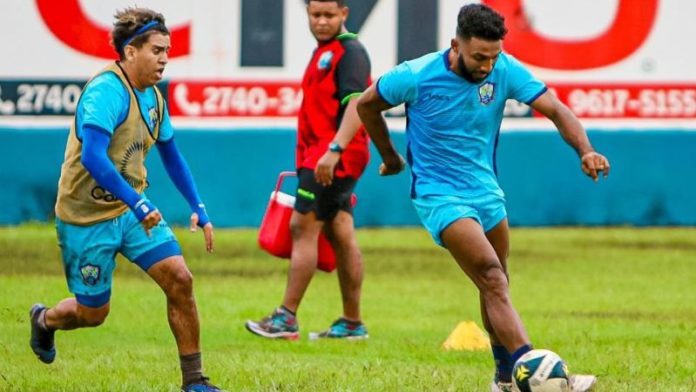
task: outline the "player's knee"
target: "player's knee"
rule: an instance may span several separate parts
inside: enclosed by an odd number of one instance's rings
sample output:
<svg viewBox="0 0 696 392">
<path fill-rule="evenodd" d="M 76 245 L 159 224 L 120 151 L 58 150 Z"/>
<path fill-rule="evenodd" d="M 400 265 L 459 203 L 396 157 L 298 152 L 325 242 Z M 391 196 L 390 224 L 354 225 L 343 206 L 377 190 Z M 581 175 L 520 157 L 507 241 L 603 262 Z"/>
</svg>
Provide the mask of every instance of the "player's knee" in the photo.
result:
<svg viewBox="0 0 696 392">
<path fill-rule="evenodd" d="M 79 311 L 77 317 L 79 324 L 84 327 L 96 327 L 102 325 L 105 321 L 109 313 L 109 308 L 107 307 L 93 309 L 91 308 L 84 308 Z"/>
<path fill-rule="evenodd" d="M 304 222 L 300 220 L 291 220 L 290 225 L 290 229 L 291 235 L 293 239 L 299 239 L 309 235 L 309 226 Z"/>
<path fill-rule="evenodd" d="M 321 227 L 314 227 L 306 222 L 299 220 L 291 220 L 290 225 L 290 230 L 291 236 L 293 240 L 300 240 L 306 238 L 316 238 L 321 230 Z"/>
<path fill-rule="evenodd" d="M 360 252 L 352 227 L 336 227 L 334 226 L 325 231 L 327 238 L 337 253 L 341 253 L 350 254 L 355 256 L 359 256 Z"/>
<path fill-rule="evenodd" d="M 495 260 L 490 260 L 482 264 L 478 271 L 478 286 L 484 296 L 494 296 L 507 297 L 508 283 L 507 278 L 500 263 Z"/>
<path fill-rule="evenodd" d="M 192 292 L 193 288 L 193 276 L 191 272 L 186 267 L 176 269 L 172 272 L 171 281 L 171 295 L 188 295 Z"/>
<path fill-rule="evenodd" d="M 304 225 L 303 225 L 299 222 L 295 220 L 291 220 L 289 228 L 290 228 L 290 232 L 293 239 L 300 238 L 303 234 L 305 230 L 304 229 Z"/>
</svg>

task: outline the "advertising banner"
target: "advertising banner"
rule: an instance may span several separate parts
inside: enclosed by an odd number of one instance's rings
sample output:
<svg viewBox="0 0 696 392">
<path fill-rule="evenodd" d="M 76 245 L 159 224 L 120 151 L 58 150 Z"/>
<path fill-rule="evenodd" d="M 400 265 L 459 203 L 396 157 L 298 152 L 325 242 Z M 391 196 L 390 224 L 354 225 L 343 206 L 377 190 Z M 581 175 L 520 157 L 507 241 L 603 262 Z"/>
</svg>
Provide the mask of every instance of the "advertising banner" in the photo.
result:
<svg viewBox="0 0 696 392">
<path fill-rule="evenodd" d="M 696 2 L 687 0 L 480 0 L 504 14 L 509 31 L 503 49 L 523 62 L 581 118 L 617 119 L 689 119 L 696 115 L 696 46 L 683 44 L 686 37 L 696 36 L 696 25 L 691 20 L 696 13 Z M 174 117 L 244 118 L 249 117 L 294 117 L 302 97 L 298 83 L 316 43 L 308 30 L 304 0 L 216 0 L 180 1 L 150 0 L 137 3 L 164 13 L 171 31 L 172 48 L 163 89 Z M 63 116 L 72 114 L 84 82 L 106 63 L 117 58 L 108 38 L 115 11 L 133 5 L 126 0 L 5 0 L 11 3 L 0 16 L 3 55 L 0 59 L 0 117 L 25 116 Z M 374 79 L 400 62 L 448 46 L 455 30 L 458 9 L 469 1 L 445 0 L 351 0 L 347 28 L 357 33 L 370 54 Z M 534 116 L 526 106 L 512 102 L 505 113 L 513 118 Z"/>
</svg>

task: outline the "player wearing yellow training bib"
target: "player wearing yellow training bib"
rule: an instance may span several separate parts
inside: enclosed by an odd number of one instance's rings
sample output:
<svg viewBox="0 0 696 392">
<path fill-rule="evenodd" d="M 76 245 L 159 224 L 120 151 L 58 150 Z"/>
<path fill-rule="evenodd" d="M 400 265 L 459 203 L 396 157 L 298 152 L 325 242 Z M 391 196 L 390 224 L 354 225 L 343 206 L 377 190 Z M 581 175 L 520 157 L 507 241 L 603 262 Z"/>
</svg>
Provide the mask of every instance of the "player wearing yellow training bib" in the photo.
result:
<svg viewBox="0 0 696 392">
<path fill-rule="evenodd" d="M 56 206 L 56 226 L 68 287 L 75 297 L 67 298 L 50 308 L 37 303 L 30 311 L 32 334 L 30 346 L 43 363 L 53 363 L 55 356 L 54 331 L 101 325 L 109 313 L 113 270 L 117 252 L 139 266 L 162 288 L 167 298 L 167 312 L 171 329 L 176 339 L 182 371 L 182 391 L 219 391 L 202 373 L 199 339 L 199 322 L 193 291 L 191 274 L 186 265 L 178 241 L 153 202 L 147 199 L 144 192 L 148 185 L 145 159 L 149 151 L 156 146 L 169 176 L 190 206 L 192 231 L 198 226 L 203 228 L 207 251 L 213 251 L 213 227 L 199 196 L 189 168 L 176 146 L 166 104 L 155 84 L 161 80 L 168 58 L 170 36 L 162 15 L 151 10 L 140 8 L 130 8 L 117 13 L 112 34 L 112 43 L 119 56 L 119 60 L 103 69 L 88 82 L 78 102 L 75 118 L 70 130 L 59 182 Z"/>
</svg>

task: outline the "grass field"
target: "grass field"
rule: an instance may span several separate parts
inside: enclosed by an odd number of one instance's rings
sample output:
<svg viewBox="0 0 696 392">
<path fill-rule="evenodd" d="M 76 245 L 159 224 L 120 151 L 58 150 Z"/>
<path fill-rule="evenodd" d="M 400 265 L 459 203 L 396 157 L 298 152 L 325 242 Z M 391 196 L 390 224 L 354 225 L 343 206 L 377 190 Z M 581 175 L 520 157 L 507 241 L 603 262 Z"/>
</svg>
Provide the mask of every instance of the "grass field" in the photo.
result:
<svg viewBox="0 0 696 392">
<path fill-rule="evenodd" d="M 439 347 L 458 322 L 471 319 L 479 323 L 477 293 L 446 252 L 433 245 L 423 229 L 363 229 L 358 232 L 366 264 L 363 311 L 371 338 L 363 342 L 308 341 L 306 333 L 326 328 L 340 313 L 340 300 L 335 274 L 317 273 L 299 313 L 302 339 L 294 342 L 264 340 L 248 333 L 243 326 L 245 320 L 259 318 L 279 304 L 284 289 L 286 264 L 257 250 L 254 230 L 217 230 L 217 252 L 206 256 L 201 235 L 178 231 L 190 267 L 196 278 L 195 289 L 202 320 L 202 339 L 205 371 L 213 381 L 231 391 L 486 391 L 492 377 L 492 360 L 487 352 L 447 352 Z M 568 363 L 572 372 L 593 372 L 601 378 L 595 391 L 696 391 L 696 229 L 512 229 L 511 271 L 513 299 L 536 346 L 557 351 Z M 57 333 L 58 358 L 50 367 L 39 362 L 29 350 L 28 308 L 36 301 L 52 305 L 67 295 L 53 228 L 47 224 L 0 228 L 0 391 L 176 391 L 180 381 L 175 346 L 166 322 L 164 296 L 144 273 L 120 258 L 113 290 L 111 315 L 102 327 Z"/>
</svg>

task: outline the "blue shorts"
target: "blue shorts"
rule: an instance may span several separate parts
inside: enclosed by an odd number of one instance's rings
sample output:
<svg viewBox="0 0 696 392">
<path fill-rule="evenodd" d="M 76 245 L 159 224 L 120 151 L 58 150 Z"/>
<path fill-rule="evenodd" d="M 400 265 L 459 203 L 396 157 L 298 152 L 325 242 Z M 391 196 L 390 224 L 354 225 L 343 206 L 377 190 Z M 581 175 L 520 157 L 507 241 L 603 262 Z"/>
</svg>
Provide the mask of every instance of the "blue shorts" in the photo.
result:
<svg viewBox="0 0 696 392">
<path fill-rule="evenodd" d="M 464 218 L 470 218 L 476 220 L 482 227 L 485 233 L 491 230 L 506 217 L 505 201 L 503 197 L 496 195 L 488 195 L 476 198 L 464 198 L 453 196 L 431 195 L 413 199 L 412 202 L 422 223 L 437 244 L 444 247 L 441 238 L 441 233 L 451 224 L 457 220 Z"/>
<path fill-rule="evenodd" d="M 111 292 L 112 276 L 115 265 L 115 255 L 120 253 L 146 271 L 154 264 L 168 257 L 183 254 L 175 236 L 164 220 L 151 229 L 149 237 L 133 213 L 130 210 L 116 218 L 88 226 L 71 225 L 56 218 L 56 228 L 69 290 L 80 304 L 90 307 L 99 307 L 109 302 Z"/>
</svg>

